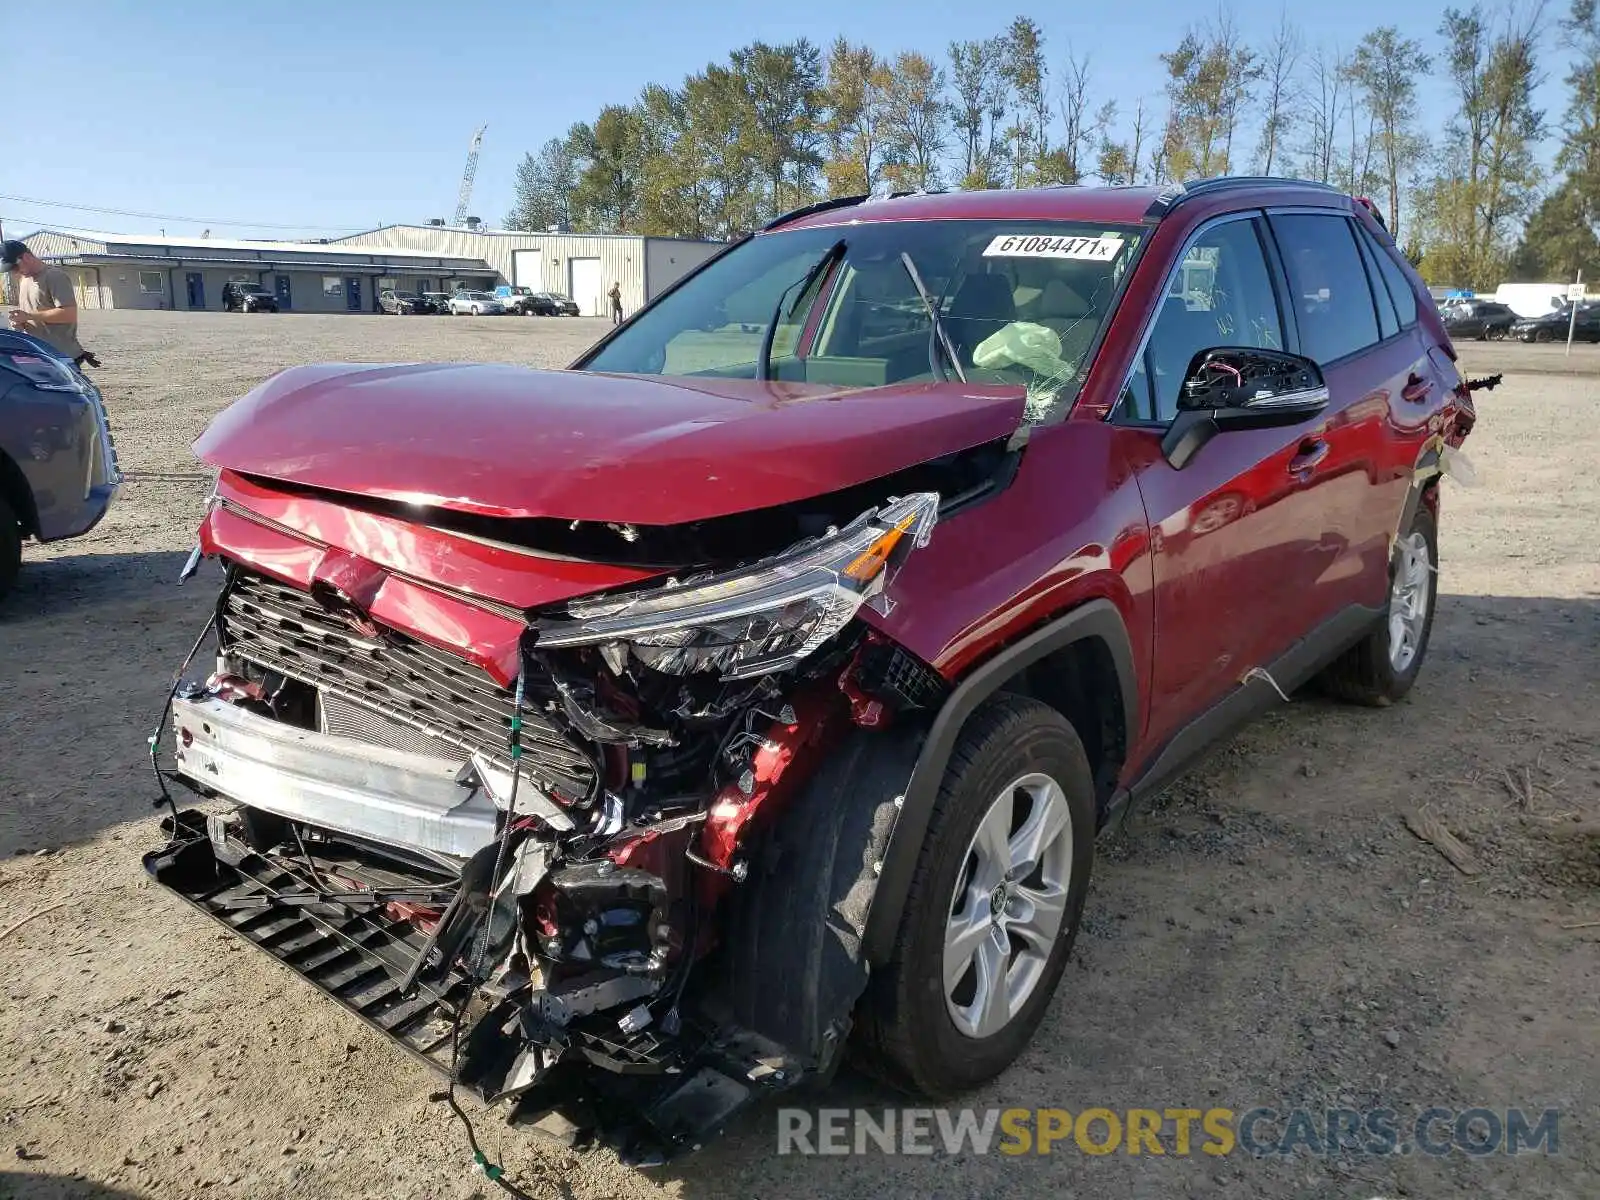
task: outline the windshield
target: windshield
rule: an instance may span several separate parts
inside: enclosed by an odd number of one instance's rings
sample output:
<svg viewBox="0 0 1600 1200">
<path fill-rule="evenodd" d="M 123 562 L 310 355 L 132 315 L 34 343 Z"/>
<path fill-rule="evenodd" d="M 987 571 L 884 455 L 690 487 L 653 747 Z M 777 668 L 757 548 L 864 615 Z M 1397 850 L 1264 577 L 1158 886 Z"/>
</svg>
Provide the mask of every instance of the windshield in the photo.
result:
<svg viewBox="0 0 1600 1200">
<path fill-rule="evenodd" d="M 859 388 L 944 379 L 1022 385 L 1028 390 L 1028 418 L 1039 421 L 1065 409 L 1076 396 L 1089 353 L 1145 232 L 1139 228 L 1042 221 L 958 221 L 877 221 L 759 235 L 720 258 L 641 314 L 584 364 L 585 369 L 610 372 L 782 380 Z M 907 254 L 939 314 L 957 363 L 949 361 L 902 254 Z"/>
</svg>

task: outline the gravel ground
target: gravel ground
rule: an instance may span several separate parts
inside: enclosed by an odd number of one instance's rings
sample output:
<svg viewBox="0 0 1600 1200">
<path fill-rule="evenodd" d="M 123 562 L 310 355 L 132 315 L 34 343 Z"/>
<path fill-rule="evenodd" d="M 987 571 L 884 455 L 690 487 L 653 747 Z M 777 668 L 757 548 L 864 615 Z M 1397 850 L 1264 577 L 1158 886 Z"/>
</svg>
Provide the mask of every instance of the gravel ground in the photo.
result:
<svg viewBox="0 0 1600 1200">
<path fill-rule="evenodd" d="M 1592 524 L 1600 506 L 1600 349 L 1467 345 L 1473 371 L 1506 370 L 1468 445 L 1479 486 L 1446 485 L 1438 614 L 1428 666 L 1410 700 L 1390 710 L 1353 710 L 1303 696 L 1259 721 L 1104 843 L 1077 952 L 1047 1022 L 1020 1064 L 970 1102 L 981 1107 L 1395 1108 L 1405 1122 L 1426 1106 L 1560 1109 L 1559 1155 L 1475 1156 L 1088 1156 L 1067 1143 L 1048 1156 L 778 1158 L 773 1113 L 759 1111 L 699 1155 L 650 1173 L 627 1172 L 606 1151 L 569 1155 L 487 1122 L 484 1145 L 536 1197 L 1128 1195 L 1138 1197 L 1596 1196 L 1600 1191 L 1597 945 L 1600 941 L 1600 561 Z M 206 486 L 186 448 L 212 415 L 276 368 L 313 360 L 482 359 L 560 366 L 605 329 L 601 321 L 85 313 L 83 337 L 107 363 L 100 374 L 130 482 L 107 520 L 87 539 L 28 551 L 21 588 L 0 614 L 0 1021 L 0 1197 L 438 1197 L 496 1194 L 471 1168 L 460 1130 L 428 1096 L 435 1078 L 300 982 L 144 879 L 138 855 L 160 841 L 142 752 L 170 674 L 201 626 L 217 576 L 173 587 Z M 1461 839 L 1482 869 L 1469 878 L 1406 830 L 1401 813 L 1424 804 Z M 883 1108 L 895 1098 L 847 1074 L 823 1102 Z"/>
</svg>

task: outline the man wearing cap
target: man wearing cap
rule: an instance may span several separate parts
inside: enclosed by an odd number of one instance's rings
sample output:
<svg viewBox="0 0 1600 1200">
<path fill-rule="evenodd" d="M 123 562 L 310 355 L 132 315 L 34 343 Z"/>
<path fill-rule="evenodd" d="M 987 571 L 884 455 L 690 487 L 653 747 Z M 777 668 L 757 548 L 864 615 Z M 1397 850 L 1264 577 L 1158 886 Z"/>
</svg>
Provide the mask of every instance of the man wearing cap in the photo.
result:
<svg viewBox="0 0 1600 1200">
<path fill-rule="evenodd" d="M 70 278 L 62 268 L 47 265 L 34 255 L 23 242 L 9 240 L 0 245 L 0 266 L 11 278 L 10 291 L 15 308 L 9 313 L 12 327 L 46 342 L 81 366 L 86 362 L 98 366 L 95 358 L 82 347 L 77 338 L 77 306 Z"/>
</svg>

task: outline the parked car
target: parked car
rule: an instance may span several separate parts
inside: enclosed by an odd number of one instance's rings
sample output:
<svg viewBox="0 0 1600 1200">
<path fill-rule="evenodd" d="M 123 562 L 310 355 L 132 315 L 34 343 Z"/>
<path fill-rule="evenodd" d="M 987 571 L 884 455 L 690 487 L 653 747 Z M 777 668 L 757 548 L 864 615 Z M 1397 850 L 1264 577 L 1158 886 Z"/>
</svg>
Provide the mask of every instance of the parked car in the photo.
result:
<svg viewBox="0 0 1600 1200">
<path fill-rule="evenodd" d="M 420 315 L 431 314 L 436 311 L 433 302 L 425 296 L 415 293 L 390 290 L 385 290 L 379 294 L 379 305 L 382 312 L 397 315 Z"/>
<path fill-rule="evenodd" d="M 235 312 L 279 312 L 279 304 L 276 296 L 260 284 L 231 281 L 224 285 L 222 299 L 224 311 Z"/>
<path fill-rule="evenodd" d="M 1452 301 L 1442 309 L 1443 324 L 1453 339 L 1501 340 L 1506 337 L 1512 325 L 1519 320 L 1517 314 L 1507 306 L 1494 301 L 1478 300 Z"/>
<path fill-rule="evenodd" d="M 94 528 L 108 511 L 122 479 L 101 393 L 71 361 L 42 340 L 0 328 L 0 600 L 13 588 L 21 565 L 22 543 L 29 538 L 48 543 L 80 536 Z"/>
<path fill-rule="evenodd" d="M 506 312 L 521 315 L 549 315 L 539 311 L 547 306 L 541 303 L 533 289 L 523 285 L 500 285 L 493 293 L 501 302 Z"/>
<path fill-rule="evenodd" d="M 548 315 L 563 316 L 577 316 L 581 314 L 578 304 L 570 297 L 562 293 L 545 291 L 536 294 L 536 298 L 541 304 L 540 315 L 546 315 L 543 309 L 548 307 Z"/>
<path fill-rule="evenodd" d="M 1509 329 L 1510 335 L 1525 342 L 1567 341 L 1569 330 L 1576 341 L 1600 342 L 1600 304 L 1583 303 L 1578 305 L 1575 323 L 1571 304 L 1540 316 L 1531 318 L 1519 318 Z"/>
<path fill-rule="evenodd" d="M 422 292 L 422 297 L 432 305 L 432 311 L 441 315 L 451 315 L 449 308 L 450 293 L 441 292 Z"/>
<path fill-rule="evenodd" d="M 1381 707 L 1407 696 L 1424 666 L 1434 617 L 1440 474 L 1475 422 L 1471 396 L 1425 288 L 1366 206 L 1320 185 L 1239 178 L 1169 189 L 1069 188 L 822 202 L 792 214 L 709 261 L 562 372 L 467 364 L 296 367 L 271 378 L 214 420 L 195 452 L 220 474 L 198 547 L 226 567 L 215 622 L 169 707 L 174 778 L 218 805 L 170 815 L 170 844 L 145 858 L 155 877 L 465 1084 L 528 1115 L 556 1109 L 642 1163 L 695 1146 L 750 1101 L 828 1078 L 849 1042 L 872 1071 L 906 1091 L 945 1098 L 982 1085 L 1012 1064 L 1044 1019 L 1079 929 L 1099 832 L 1239 725 L 1314 679 L 1344 700 Z"/>
<path fill-rule="evenodd" d="M 468 314 L 473 316 L 486 315 L 501 315 L 506 311 L 501 301 L 490 293 L 482 291 L 459 291 L 451 296 L 448 307 L 450 315 Z"/>
</svg>

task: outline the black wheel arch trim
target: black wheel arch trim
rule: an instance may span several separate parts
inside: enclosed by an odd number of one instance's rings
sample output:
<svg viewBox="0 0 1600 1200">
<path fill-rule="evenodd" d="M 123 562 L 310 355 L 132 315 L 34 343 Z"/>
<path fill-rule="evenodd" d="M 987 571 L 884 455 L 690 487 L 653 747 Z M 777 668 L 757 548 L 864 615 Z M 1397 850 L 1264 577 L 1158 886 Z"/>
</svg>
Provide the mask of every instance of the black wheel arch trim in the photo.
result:
<svg viewBox="0 0 1600 1200">
<path fill-rule="evenodd" d="M 15 511 L 15 515 L 20 525 L 23 538 L 39 535 L 40 527 L 37 503 L 29 481 L 18 463 L 0 447 L 0 497 L 4 497 Z"/>
<path fill-rule="evenodd" d="M 1125 726 L 1131 741 L 1139 727 L 1139 694 L 1131 643 L 1120 612 L 1111 600 L 1099 597 L 1065 613 L 993 655 L 969 673 L 946 700 L 929 727 L 905 787 L 898 816 L 882 861 L 867 922 L 863 946 L 869 963 L 881 964 L 889 960 L 938 791 L 961 731 L 972 712 L 1028 666 L 1078 641 L 1097 640 L 1105 645 L 1117 676 Z"/>
<path fill-rule="evenodd" d="M 1443 438 L 1436 435 L 1425 444 L 1414 465 L 1412 479 L 1392 539 L 1397 540 L 1409 530 L 1428 487 L 1436 486 L 1438 480 L 1444 473 L 1441 448 Z"/>
</svg>

